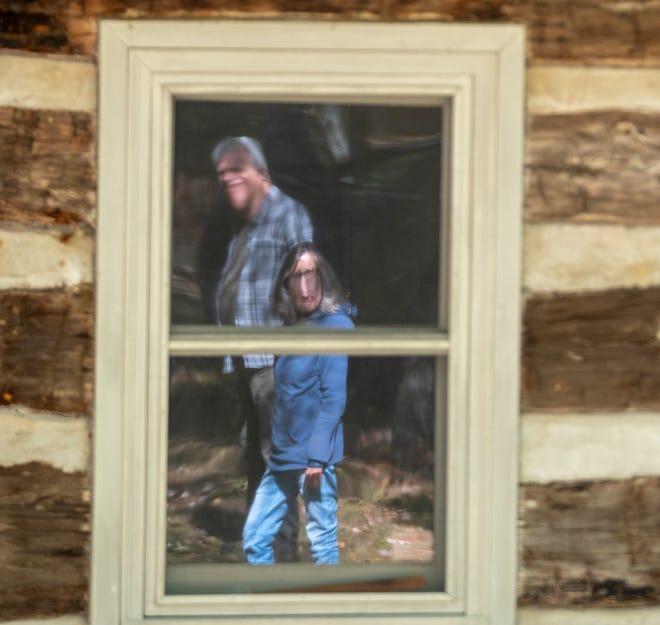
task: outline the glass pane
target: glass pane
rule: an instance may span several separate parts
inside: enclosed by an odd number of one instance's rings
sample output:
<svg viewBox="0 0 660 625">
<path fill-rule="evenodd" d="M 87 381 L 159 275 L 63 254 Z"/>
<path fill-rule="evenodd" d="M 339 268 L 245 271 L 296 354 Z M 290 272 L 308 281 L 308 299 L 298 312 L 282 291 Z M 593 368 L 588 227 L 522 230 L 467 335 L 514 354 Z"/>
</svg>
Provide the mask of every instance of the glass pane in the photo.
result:
<svg viewBox="0 0 660 625">
<path fill-rule="evenodd" d="M 286 576 L 245 564 L 241 536 L 247 510 L 247 446 L 242 432 L 250 400 L 242 388 L 241 373 L 223 374 L 223 361 L 216 358 L 175 358 L 171 359 L 167 501 L 167 587 L 169 593 L 220 593 L 345 584 L 344 590 L 354 590 L 356 583 L 395 580 L 403 589 L 438 590 L 443 588 L 445 460 L 444 456 L 445 360 L 425 357 L 350 357 L 349 362 L 346 405 L 343 421 L 345 457 L 336 464 L 338 499 L 337 522 L 340 567 L 313 567 L 305 529 L 303 501 L 298 498 L 299 540 L 275 542 L 276 561 L 285 564 Z"/>
<path fill-rule="evenodd" d="M 171 322 L 175 325 L 217 323 L 217 289 L 232 239 L 248 220 L 220 182 L 210 155 L 222 137 L 248 135 L 262 144 L 272 183 L 286 195 L 303 204 L 313 227 L 313 238 L 331 264 L 358 311 L 358 324 L 438 328 L 440 311 L 440 280 L 441 200 L 442 107 L 327 104 L 304 104 L 178 101 L 175 108 L 175 126 L 171 302 Z M 282 246 L 281 240 L 268 243 Z"/>
</svg>

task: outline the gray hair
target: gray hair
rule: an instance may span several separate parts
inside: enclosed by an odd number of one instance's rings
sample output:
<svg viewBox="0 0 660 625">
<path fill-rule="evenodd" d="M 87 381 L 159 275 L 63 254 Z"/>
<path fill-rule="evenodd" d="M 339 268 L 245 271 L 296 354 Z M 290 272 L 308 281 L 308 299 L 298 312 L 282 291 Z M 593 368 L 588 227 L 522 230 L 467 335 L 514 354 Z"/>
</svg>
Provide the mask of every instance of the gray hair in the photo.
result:
<svg viewBox="0 0 660 625">
<path fill-rule="evenodd" d="M 259 141 L 253 138 L 245 136 L 233 137 L 229 136 L 224 138 L 216 145 L 211 154 L 211 158 L 214 164 L 217 164 L 222 158 L 228 154 L 238 152 L 246 152 L 249 158 L 251 163 L 257 170 L 265 172 L 268 177 L 268 165 L 261 145 Z"/>
<path fill-rule="evenodd" d="M 322 293 L 321 301 L 319 307 L 324 313 L 331 314 L 337 312 L 346 302 L 340 283 L 330 264 L 320 253 L 317 247 L 311 242 L 302 242 L 290 249 L 284 259 L 274 287 L 273 298 L 273 309 L 276 315 L 282 318 L 286 324 L 291 325 L 297 320 L 298 314 L 289 293 L 288 282 L 301 256 L 306 253 L 310 253 L 315 259 L 319 276 Z"/>
</svg>

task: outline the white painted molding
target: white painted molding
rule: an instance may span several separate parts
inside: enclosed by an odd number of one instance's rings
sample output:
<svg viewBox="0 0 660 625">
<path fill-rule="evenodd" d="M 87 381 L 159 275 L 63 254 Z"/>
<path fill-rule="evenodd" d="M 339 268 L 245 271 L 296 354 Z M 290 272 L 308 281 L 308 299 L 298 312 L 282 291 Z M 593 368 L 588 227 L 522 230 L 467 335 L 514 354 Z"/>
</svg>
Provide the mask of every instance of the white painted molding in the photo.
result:
<svg viewBox="0 0 660 625">
<path fill-rule="evenodd" d="M 80 471 L 85 473 L 89 468 L 90 447 L 87 417 L 63 417 L 47 413 L 18 408 L 5 408 L 0 411 L 0 466 L 8 467 L 31 462 L 41 462 L 66 472 Z"/>
<path fill-rule="evenodd" d="M 657 625 L 660 621 L 660 608 L 656 607 L 644 608 L 621 608 L 617 607 L 609 609 L 578 609 L 574 610 L 522 608 L 518 610 L 518 625 Z"/>
<path fill-rule="evenodd" d="M 524 259 L 523 282 L 524 288 L 532 292 L 578 291 L 638 287 L 643 288 L 660 284 L 660 227 L 628 227 L 620 225 L 564 224 L 527 224 L 524 229 Z"/>
<path fill-rule="evenodd" d="M 0 230 L 0 289 L 23 288 L 55 288 L 93 282 L 93 239 L 79 232 L 64 240 L 56 233 Z"/>
<path fill-rule="evenodd" d="M 532 68 L 527 71 L 527 97 L 528 113 L 535 114 L 570 113 L 585 111 L 616 109 L 621 110 L 660 111 L 660 68 L 603 68 L 542 66 Z"/>
<path fill-rule="evenodd" d="M 0 54 L 0 106 L 9 106 L 22 108 L 81 111 L 96 111 L 96 68 L 93 62 L 67 59 L 58 59 L 12 54 Z"/>
<path fill-rule="evenodd" d="M 660 413 L 619 413 L 615 414 L 585 414 L 581 415 L 549 414 L 525 414 L 522 419 L 521 438 L 521 482 L 547 483 L 554 481 L 600 479 L 627 479 L 640 476 L 660 476 Z"/>
</svg>

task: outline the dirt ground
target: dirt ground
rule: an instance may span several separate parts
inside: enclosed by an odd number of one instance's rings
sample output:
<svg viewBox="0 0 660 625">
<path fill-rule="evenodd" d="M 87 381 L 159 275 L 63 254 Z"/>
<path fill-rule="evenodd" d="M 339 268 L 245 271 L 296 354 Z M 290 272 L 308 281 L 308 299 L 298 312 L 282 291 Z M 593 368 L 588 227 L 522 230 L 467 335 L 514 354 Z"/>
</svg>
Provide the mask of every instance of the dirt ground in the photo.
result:
<svg viewBox="0 0 660 625">
<path fill-rule="evenodd" d="M 171 564 L 245 562 L 241 547 L 241 533 L 245 516 L 246 480 L 239 468 L 240 451 L 238 446 L 219 445 L 180 435 L 172 439 L 169 446 L 167 562 Z M 337 468 L 339 496 L 339 538 L 340 558 L 343 563 L 430 562 L 434 554 L 433 519 L 433 485 L 431 480 L 415 473 L 401 471 L 384 462 L 369 463 L 347 458 Z M 302 523 L 299 560 L 311 562 Z"/>
</svg>

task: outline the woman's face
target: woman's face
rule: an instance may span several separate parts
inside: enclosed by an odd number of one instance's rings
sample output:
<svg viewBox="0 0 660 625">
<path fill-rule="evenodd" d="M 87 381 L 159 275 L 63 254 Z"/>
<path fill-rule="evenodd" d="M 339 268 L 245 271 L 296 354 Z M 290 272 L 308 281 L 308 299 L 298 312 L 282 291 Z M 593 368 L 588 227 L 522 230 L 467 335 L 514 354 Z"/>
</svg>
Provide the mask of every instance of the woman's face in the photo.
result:
<svg viewBox="0 0 660 625">
<path fill-rule="evenodd" d="M 315 311 L 319 306 L 322 298 L 322 290 L 316 261 L 313 255 L 309 252 L 305 252 L 300 256 L 288 281 L 290 294 L 297 313 L 304 316 L 308 315 Z"/>
</svg>

